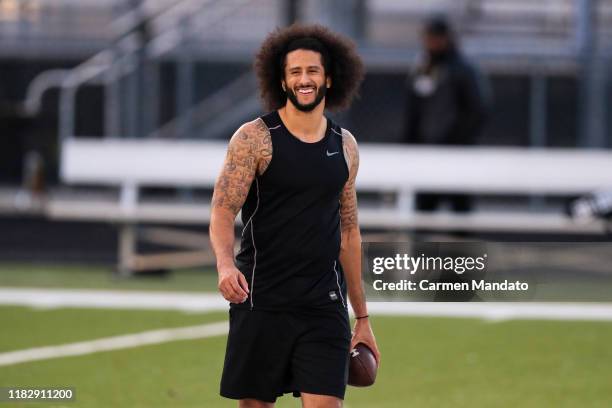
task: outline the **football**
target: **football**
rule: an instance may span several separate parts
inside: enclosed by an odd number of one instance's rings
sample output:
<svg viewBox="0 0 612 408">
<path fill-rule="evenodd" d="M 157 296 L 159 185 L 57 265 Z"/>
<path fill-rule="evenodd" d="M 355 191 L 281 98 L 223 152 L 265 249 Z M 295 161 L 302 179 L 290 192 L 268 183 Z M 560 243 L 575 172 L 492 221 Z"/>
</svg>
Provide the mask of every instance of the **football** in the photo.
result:
<svg viewBox="0 0 612 408">
<path fill-rule="evenodd" d="M 369 347 L 362 343 L 358 343 L 350 352 L 349 363 L 349 373 L 348 384 L 352 386 L 361 387 L 371 386 L 375 381 L 377 370 L 377 364 L 373 353 Z"/>
</svg>

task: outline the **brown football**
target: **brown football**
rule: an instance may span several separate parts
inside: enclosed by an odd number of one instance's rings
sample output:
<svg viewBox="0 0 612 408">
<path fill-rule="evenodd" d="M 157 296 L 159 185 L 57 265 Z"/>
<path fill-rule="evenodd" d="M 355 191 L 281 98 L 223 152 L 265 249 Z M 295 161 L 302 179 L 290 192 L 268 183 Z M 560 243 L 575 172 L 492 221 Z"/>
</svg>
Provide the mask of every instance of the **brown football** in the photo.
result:
<svg viewBox="0 0 612 408">
<path fill-rule="evenodd" d="M 350 352 L 349 365 L 349 373 L 348 384 L 352 386 L 361 387 L 366 387 L 374 384 L 377 372 L 377 367 L 376 360 L 373 353 L 369 347 L 362 343 L 358 343 Z"/>
</svg>

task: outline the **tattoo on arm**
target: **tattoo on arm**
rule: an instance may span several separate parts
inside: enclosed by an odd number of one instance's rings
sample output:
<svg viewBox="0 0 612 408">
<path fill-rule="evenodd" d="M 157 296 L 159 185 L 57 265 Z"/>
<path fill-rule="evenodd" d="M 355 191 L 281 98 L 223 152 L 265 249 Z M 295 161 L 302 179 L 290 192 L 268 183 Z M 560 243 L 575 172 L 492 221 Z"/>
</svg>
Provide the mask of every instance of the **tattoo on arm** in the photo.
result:
<svg viewBox="0 0 612 408">
<path fill-rule="evenodd" d="M 231 138 L 222 170 L 215 184 L 212 202 L 212 208 L 224 208 L 230 211 L 235 215 L 239 212 L 247 196 L 252 182 L 257 174 L 263 174 L 272 159 L 272 143 L 269 131 L 261 119 L 242 125 Z"/>
<path fill-rule="evenodd" d="M 349 131 L 342 129 L 343 147 L 344 154 L 349 170 L 349 177 L 345 185 L 341 194 L 340 201 L 341 231 L 345 232 L 358 227 L 357 196 L 356 197 L 355 182 L 359 165 L 359 156 L 357 144 L 355 139 Z"/>
</svg>

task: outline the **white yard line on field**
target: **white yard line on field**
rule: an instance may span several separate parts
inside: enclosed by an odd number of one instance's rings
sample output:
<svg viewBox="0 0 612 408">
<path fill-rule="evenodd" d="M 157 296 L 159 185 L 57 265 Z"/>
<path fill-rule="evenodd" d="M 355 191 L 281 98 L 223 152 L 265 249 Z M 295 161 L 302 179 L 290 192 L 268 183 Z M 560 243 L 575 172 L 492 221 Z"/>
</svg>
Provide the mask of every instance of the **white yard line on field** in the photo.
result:
<svg viewBox="0 0 612 408">
<path fill-rule="evenodd" d="M 461 318 L 480 318 L 489 321 L 499 321 L 516 319 L 531 320 L 576 320 L 599 321 L 612 321 L 612 303 L 553 303 L 531 302 L 458 302 L 454 303 L 448 302 L 368 302 L 368 312 L 377 315 L 404 316 L 450 317 Z"/>
<path fill-rule="evenodd" d="M 209 293 L 166 292 L 150 291 L 129 291 L 107 290 L 30 288 L 18 288 L 0 287 L 0 305 L 19 305 L 42 308 L 80 307 L 84 308 L 158 310 L 174 310 L 192 312 L 227 311 L 228 303 L 219 294 Z"/>
<path fill-rule="evenodd" d="M 61 357 L 78 356 L 99 352 L 144 346 L 163 343 L 173 341 L 199 339 L 227 334 L 228 328 L 227 321 L 207 324 L 188 327 L 168 329 L 161 329 L 126 335 L 102 338 L 94 340 L 19 350 L 10 352 L 0 353 L 0 366 L 4 366 Z"/>
<path fill-rule="evenodd" d="M 0 305 L 17 305 L 41 308 L 57 308 L 66 307 L 115 309 L 160 310 L 172 310 L 192 312 L 228 311 L 228 303 L 220 295 L 211 293 L 159 292 L 95 290 L 26 288 L 15 288 L 1 287 L 0 292 Z M 612 303 L 587 303 L 501 302 L 471 302 L 457 303 L 435 302 L 368 302 L 368 312 L 375 315 L 477 318 L 493 321 L 516 319 L 562 320 L 589 320 L 612 321 Z"/>
</svg>

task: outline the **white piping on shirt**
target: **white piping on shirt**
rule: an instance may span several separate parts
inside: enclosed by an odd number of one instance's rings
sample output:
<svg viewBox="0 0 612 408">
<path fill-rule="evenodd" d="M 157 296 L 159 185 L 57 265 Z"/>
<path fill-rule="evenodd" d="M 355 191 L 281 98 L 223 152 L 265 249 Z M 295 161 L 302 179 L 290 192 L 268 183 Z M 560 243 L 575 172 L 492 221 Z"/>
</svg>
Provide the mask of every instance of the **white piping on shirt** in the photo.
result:
<svg viewBox="0 0 612 408">
<path fill-rule="evenodd" d="M 334 261 L 334 271 L 336 274 L 336 280 L 339 292 L 340 297 L 343 305 L 345 308 L 347 307 L 343 297 L 341 288 L 339 282 L 339 276 L 336 266 L 337 261 Z"/>
<path fill-rule="evenodd" d="M 256 265 L 257 250 L 255 245 L 254 234 L 253 229 L 254 231 L 254 224 L 253 219 L 258 209 L 260 200 L 259 187 L 258 179 L 255 178 L 256 183 L 257 199 L 257 204 L 255 209 L 249 220 L 251 224 L 251 233 L 252 241 L 254 252 L 253 267 L 252 272 L 250 292 L 250 302 L 251 310 L 253 309 L 254 301 L 253 303 L 254 289 L 254 280 Z"/>
</svg>

